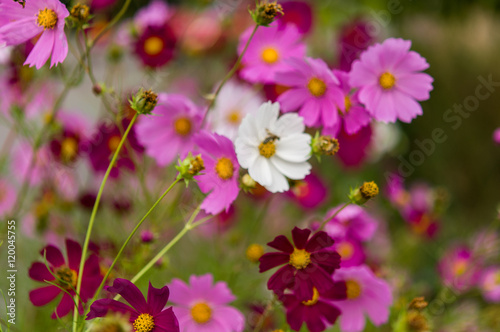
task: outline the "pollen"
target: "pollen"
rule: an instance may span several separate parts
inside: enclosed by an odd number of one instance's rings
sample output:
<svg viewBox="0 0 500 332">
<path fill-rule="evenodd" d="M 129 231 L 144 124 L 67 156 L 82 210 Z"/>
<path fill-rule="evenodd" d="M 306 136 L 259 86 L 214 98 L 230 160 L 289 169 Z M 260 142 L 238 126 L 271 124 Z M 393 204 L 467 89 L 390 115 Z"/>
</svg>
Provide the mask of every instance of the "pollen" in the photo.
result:
<svg viewBox="0 0 500 332">
<path fill-rule="evenodd" d="M 38 15 L 37 16 L 37 24 L 44 27 L 44 30 L 49 29 L 53 29 L 56 25 L 58 21 L 58 18 L 56 13 L 54 10 L 45 8 L 45 9 L 39 11 Z"/>
<path fill-rule="evenodd" d="M 274 48 L 270 47 L 266 48 L 265 48 L 262 53 L 262 60 L 268 64 L 272 64 L 276 63 L 279 59 L 279 55 L 278 51 Z"/>
<path fill-rule="evenodd" d="M 232 110 L 227 116 L 227 120 L 229 123 L 237 125 L 240 124 L 241 120 L 241 115 L 239 111 L 237 110 Z"/>
<path fill-rule="evenodd" d="M 309 80 L 307 87 L 311 94 L 316 97 L 322 97 L 326 92 L 327 87 L 325 82 L 318 78 L 314 77 Z"/>
<path fill-rule="evenodd" d="M 234 173 L 234 166 L 231 160 L 225 157 L 223 157 L 218 159 L 215 168 L 215 170 L 220 179 L 226 180 L 231 179 Z"/>
<path fill-rule="evenodd" d="M 258 244 L 252 244 L 247 248 L 246 252 L 246 256 L 248 260 L 254 263 L 257 263 L 262 255 L 264 254 L 264 249 L 262 245 Z"/>
<path fill-rule="evenodd" d="M 319 298 L 319 293 L 315 286 L 314 288 L 313 286 L 313 295 L 311 299 L 307 301 L 304 301 L 301 303 L 307 306 L 312 306 L 316 304 L 318 302 Z"/>
<path fill-rule="evenodd" d="M 347 242 L 342 242 L 337 246 L 337 250 L 342 259 L 343 260 L 351 259 L 354 253 L 354 249 L 353 245 Z"/>
<path fill-rule="evenodd" d="M 209 305 L 204 302 L 200 302 L 196 304 L 191 308 L 191 314 L 194 321 L 200 324 L 202 324 L 206 323 L 211 320 L 212 314 L 212 310 Z"/>
<path fill-rule="evenodd" d="M 77 276 L 78 278 L 77 272 L 65 266 L 59 268 L 54 271 L 56 276 L 57 276 L 57 281 L 59 285 L 63 288 L 67 290 L 75 289 L 77 284 Z"/>
<path fill-rule="evenodd" d="M 175 132 L 181 136 L 186 136 L 190 134 L 191 132 L 192 126 L 190 118 L 182 117 L 175 120 L 174 124 Z"/>
<path fill-rule="evenodd" d="M 345 111 L 343 112 L 348 113 L 352 106 L 352 104 L 351 100 L 349 96 L 345 96 L 344 101 Z"/>
<path fill-rule="evenodd" d="M 466 260 L 459 260 L 453 264 L 453 271 L 456 276 L 461 276 L 465 274 L 467 270 L 468 265 Z"/>
<path fill-rule="evenodd" d="M 379 189 L 377 185 L 374 181 L 370 182 L 365 182 L 360 188 L 360 192 L 364 199 L 370 199 L 376 197 L 379 193 Z"/>
<path fill-rule="evenodd" d="M 347 298 L 351 300 L 354 299 L 358 298 L 361 294 L 361 292 L 362 290 L 360 285 L 357 281 L 353 280 L 346 280 Z"/>
<path fill-rule="evenodd" d="M 116 151 L 121 141 L 121 137 L 116 135 L 113 135 L 108 141 L 108 147 L 111 152 L 112 152 Z"/>
<path fill-rule="evenodd" d="M 154 317 L 151 315 L 147 313 L 143 313 L 138 316 L 138 317 L 133 323 L 134 331 L 139 332 L 148 332 L 152 331 L 155 327 L 154 321 Z"/>
<path fill-rule="evenodd" d="M 274 155 L 276 151 L 276 147 L 273 141 L 268 141 L 270 142 L 262 142 L 259 146 L 259 153 L 266 158 L 270 158 Z"/>
<path fill-rule="evenodd" d="M 310 253 L 303 249 L 299 249 L 295 248 L 293 253 L 290 255 L 290 259 L 289 264 L 293 266 L 297 269 L 304 269 L 309 265 L 311 261 L 310 257 Z"/>
<path fill-rule="evenodd" d="M 163 50 L 164 46 L 164 44 L 163 40 L 159 37 L 155 36 L 150 36 L 152 37 L 147 38 L 144 43 L 144 49 L 145 53 L 151 56 L 155 56 L 159 54 Z"/>
<path fill-rule="evenodd" d="M 396 83 L 396 79 L 391 73 L 387 72 L 386 72 L 382 74 L 379 79 L 379 83 L 382 88 L 386 90 L 392 89 L 395 85 Z"/>
<path fill-rule="evenodd" d="M 76 156 L 78 152 L 78 143 L 76 139 L 72 137 L 67 137 L 62 141 L 61 146 L 61 156 L 64 161 L 69 161 L 73 160 Z"/>
</svg>

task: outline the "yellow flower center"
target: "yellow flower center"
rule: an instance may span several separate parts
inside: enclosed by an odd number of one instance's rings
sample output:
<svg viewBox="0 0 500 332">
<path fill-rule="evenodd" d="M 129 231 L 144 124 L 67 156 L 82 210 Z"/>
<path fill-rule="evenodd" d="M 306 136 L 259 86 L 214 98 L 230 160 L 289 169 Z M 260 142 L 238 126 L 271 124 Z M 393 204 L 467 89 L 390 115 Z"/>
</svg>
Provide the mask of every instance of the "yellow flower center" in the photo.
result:
<svg viewBox="0 0 500 332">
<path fill-rule="evenodd" d="M 155 328 L 154 319 L 152 315 L 145 313 L 141 313 L 138 317 L 133 323 L 134 330 L 137 332 L 149 332 L 153 330 Z"/>
<path fill-rule="evenodd" d="M 77 272 L 65 266 L 64 266 L 55 270 L 54 272 L 57 277 L 57 279 L 58 285 L 67 290 L 75 289 L 77 285 L 77 279 L 78 277 Z"/>
<path fill-rule="evenodd" d="M 365 182 L 360 188 L 361 195 L 366 199 L 370 199 L 376 197 L 379 193 L 379 189 L 377 184 L 373 181 L 369 182 Z"/>
<path fill-rule="evenodd" d="M 71 160 L 77 155 L 78 151 L 78 143 L 76 139 L 72 137 L 67 137 L 62 141 L 61 146 L 61 155 L 64 161 L 69 161 Z"/>
<path fill-rule="evenodd" d="M 468 264 L 466 260 L 460 260 L 456 262 L 455 262 L 453 266 L 453 271 L 456 276 L 460 276 L 464 275 L 467 270 Z"/>
<path fill-rule="evenodd" d="M 318 78 L 315 77 L 310 79 L 307 85 L 307 87 L 312 95 L 316 97 L 320 97 L 324 95 L 326 91 L 327 87 L 325 82 L 322 80 Z"/>
<path fill-rule="evenodd" d="M 44 30 L 49 29 L 53 29 L 56 25 L 58 21 L 57 13 L 53 10 L 45 8 L 45 9 L 39 11 L 38 15 L 37 16 L 37 24 L 44 27 Z"/>
<path fill-rule="evenodd" d="M 246 252 L 246 256 L 251 262 L 255 263 L 259 261 L 260 257 L 264 254 L 264 247 L 258 244 L 252 244 L 247 248 Z"/>
<path fill-rule="evenodd" d="M 351 300 L 354 299 L 358 298 L 361 294 L 361 287 L 359 283 L 357 281 L 353 280 L 346 280 L 347 298 Z"/>
<path fill-rule="evenodd" d="M 116 151 L 121 141 L 121 137 L 116 135 L 114 136 L 112 136 L 108 141 L 108 147 L 111 152 L 112 152 Z"/>
<path fill-rule="evenodd" d="M 273 156 L 274 155 L 276 151 L 276 147 L 273 141 L 269 141 L 267 142 L 262 142 L 259 146 L 259 151 L 260 155 L 264 156 L 265 158 L 269 158 Z"/>
<path fill-rule="evenodd" d="M 310 257 L 310 253 L 303 249 L 300 249 L 294 248 L 294 251 L 290 256 L 289 264 L 293 266 L 297 269 L 303 269 L 307 267 L 310 263 L 311 261 Z"/>
<path fill-rule="evenodd" d="M 226 180 L 231 179 L 234 173 L 234 166 L 230 159 L 223 157 L 219 158 L 216 164 L 215 168 L 216 172 L 221 179 Z"/>
<path fill-rule="evenodd" d="M 151 56 L 153 56 L 157 55 L 162 51 L 164 47 L 164 43 L 162 39 L 156 36 L 152 36 L 148 38 L 147 38 L 144 43 L 144 49 L 145 53 Z"/>
<path fill-rule="evenodd" d="M 353 256 L 354 250 L 354 248 L 352 244 L 348 242 L 342 242 L 337 246 L 337 250 L 342 259 L 345 260 L 349 259 Z"/>
<path fill-rule="evenodd" d="M 349 112 L 350 108 L 352 107 L 352 103 L 349 96 L 345 96 L 344 102 L 345 104 L 345 113 Z"/>
<path fill-rule="evenodd" d="M 174 124 L 175 131 L 180 135 L 183 136 L 187 136 L 189 133 L 190 135 L 192 125 L 190 119 L 185 117 L 181 117 L 176 120 Z"/>
<path fill-rule="evenodd" d="M 196 304 L 191 308 L 191 314 L 194 321 L 200 324 L 203 324 L 207 322 L 211 319 L 212 314 L 212 310 L 209 305 L 204 302 L 200 302 Z"/>
<path fill-rule="evenodd" d="M 279 59 L 279 54 L 277 50 L 271 47 L 267 47 L 269 48 L 265 48 L 262 53 L 262 60 L 267 63 L 269 64 L 273 64 L 277 62 Z"/>
<path fill-rule="evenodd" d="M 396 80 L 396 79 L 391 73 L 387 72 L 386 72 L 382 74 L 379 79 L 379 83 L 382 88 L 387 90 L 391 89 L 395 86 Z"/>
<path fill-rule="evenodd" d="M 241 115 L 239 111 L 237 110 L 235 110 L 231 112 L 227 115 L 227 121 L 232 124 L 237 125 L 241 122 Z"/>
<path fill-rule="evenodd" d="M 319 298 L 319 293 L 315 286 L 314 288 L 313 286 L 313 295 L 311 299 L 307 301 L 304 301 L 301 303 L 307 306 L 311 306 L 314 305 L 318 302 Z"/>
</svg>

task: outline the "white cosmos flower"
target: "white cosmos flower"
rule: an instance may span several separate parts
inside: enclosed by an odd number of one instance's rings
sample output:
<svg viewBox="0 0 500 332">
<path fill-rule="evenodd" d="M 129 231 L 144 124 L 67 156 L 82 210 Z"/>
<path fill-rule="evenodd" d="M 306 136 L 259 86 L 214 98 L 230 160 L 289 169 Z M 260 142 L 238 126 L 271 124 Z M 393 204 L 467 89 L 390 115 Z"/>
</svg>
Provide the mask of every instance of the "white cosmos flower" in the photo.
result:
<svg viewBox="0 0 500 332">
<path fill-rule="evenodd" d="M 300 180 L 310 173 L 311 165 L 307 162 L 311 154 L 311 136 L 303 132 L 305 128 L 302 117 L 295 113 L 286 114 L 278 118 L 280 110 L 280 104 L 268 102 L 261 105 L 256 113 L 249 114 L 242 120 L 235 143 L 237 157 L 241 166 L 248 169 L 250 176 L 257 182 L 271 192 L 282 192 L 290 189 L 286 177 L 294 180 Z"/>
<path fill-rule="evenodd" d="M 212 123 L 214 131 L 219 134 L 227 137 L 234 141 L 237 136 L 239 127 L 243 118 L 248 114 L 255 111 L 264 101 L 258 93 L 249 86 L 245 84 L 238 83 L 234 81 L 228 81 L 223 87 L 219 94 L 214 107 L 210 114 L 210 122 Z"/>
</svg>

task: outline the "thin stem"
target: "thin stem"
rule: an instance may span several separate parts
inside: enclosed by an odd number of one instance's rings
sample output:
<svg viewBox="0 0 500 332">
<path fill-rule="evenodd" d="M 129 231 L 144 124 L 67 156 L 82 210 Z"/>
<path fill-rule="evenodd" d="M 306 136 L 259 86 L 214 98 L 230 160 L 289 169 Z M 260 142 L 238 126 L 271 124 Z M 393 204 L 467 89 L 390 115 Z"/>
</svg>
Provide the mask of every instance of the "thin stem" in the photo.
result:
<svg viewBox="0 0 500 332">
<path fill-rule="evenodd" d="M 328 217 L 323 221 L 321 225 L 317 230 L 316 232 L 318 232 L 322 230 L 328 222 L 334 218 L 345 208 L 351 204 L 351 202 L 346 202 L 342 207 L 335 212 L 332 216 Z"/>
<path fill-rule="evenodd" d="M 119 144 L 114 154 L 106 172 L 103 179 L 94 204 L 87 231 L 83 247 L 78 276 L 77 285 L 77 294 L 80 294 L 81 290 L 82 282 L 83 271 L 91 235 L 96 216 L 100 201 L 102 195 L 107 181 L 111 171 L 114 166 L 120 152 L 125 142 L 130 131 L 138 116 L 137 112 L 132 119 Z M 76 332 L 77 328 L 77 324 L 79 315 L 77 309 L 74 310 L 73 325 L 73 332 Z"/>
<path fill-rule="evenodd" d="M 94 301 L 103 288 L 105 283 L 111 272 L 118 260 L 121 256 L 125 248 L 142 224 L 152 212 L 156 207 L 171 190 L 181 179 L 176 179 L 165 191 L 152 206 L 135 227 L 126 240 L 120 249 L 114 260 L 109 268 L 106 273 L 103 279 L 92 300 L 90 303 Z"/>
<path fill-rule="evenodd" d="M 126 0 L 124 4 L 121 9 L 115 17 L 100 31 L 90 43 L 89 45 L 88 45 L 90 49 L 95 45 L 100 38 L 116 24 L 126 12 L 131 2 L 131 0 Z"/>
<path fill-rule="evenodd" d="M 239 67 L 241 63 L 243 57 L 250 43 L 258 29 L 259 25 L 256 25 L 249 38 L 244 48 L 239 56 L 237 60 L 231 69 L 226 75 L 218 87 L 211 100 L 204 114 L 203 122 L 204 122 L 208 113 L 214 105 L 219 94 L 222 88 L 225 84 L 235 73 Z"/>
</svg>

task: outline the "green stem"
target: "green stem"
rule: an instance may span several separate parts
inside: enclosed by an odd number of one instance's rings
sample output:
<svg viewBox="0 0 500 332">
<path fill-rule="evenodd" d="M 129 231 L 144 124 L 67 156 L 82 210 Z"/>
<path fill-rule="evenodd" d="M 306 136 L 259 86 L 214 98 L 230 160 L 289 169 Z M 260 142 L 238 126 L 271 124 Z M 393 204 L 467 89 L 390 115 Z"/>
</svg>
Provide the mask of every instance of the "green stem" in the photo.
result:
<svg viewBox="0 0 500 332">
<path fill-rule="evenodd" d="M 204 114 L 203 122 L 204 122 L 208 113 L 214 105 L 219 94 L 222 88 L 225 84 L 235 73 L 239 67 L 241 63 L 243 57 L 245 53 L 259 26 L 260 25 L 256 25 L 245 46 L 238 58 L 237 60 L 231 69 L 226 75 L 218 87 L 211 100 Z"/>
<path fill-rule="evenodd" d="M 323 221 L 321 225 L 316 232 L 323 230 L 323 229 L 328 222 L 334 218 L 345 208 L 351 204 L 351 202 L 346 202 L 342 207 L 335 212 L 332 216 L 327 218 Z"/>
<path fill-rule="evenodd" d="M 91 215 L 82 251 L 81 259 L 78 276 L 76 293 L 80 294 L 81 290 L 82 282 L 83 271 L 91 235 L 96 216 L 100 201 L 102 195 L 107 181 L 111 171 L 114 166 L 120 152 L 125 142 L 130 131 L 138 116 L 137 112 L 132 119 L 119 144 L 114 154 L 106 172 L 100 186 L 96 199 Z M 76 307 L 74 311 L 73 324 L 73 332 L 76 332 L 79 314 Z"/>
<path fill-rule="evenodd" d="M 176 179 L 165 191 L 160 197 L 152 206 L 135 227 L 126 240 L 120 249 L 114 260 L 108 270 L 94 296 L 90 303 L 94 302 L 96 298 L 101 291 L 104 286 L 106 281 L 110 274 L 112 270 L 121 256 L 125 248 L 137 231 L 142 224 L 152 212 L 156 207 L 171 190 L 181 179 Z"/>
<path fill-rule="evenodd" d="M 116 24 L 126 12 L 128 8 L 131 3 L 131 0 L 126 0 L 124 4 L 121 9 L 115 17 L 100 31 L 90 43 L 89 45 L 88 45 L 90 49 L 95 45 L 100 38 Z"/>
</svg>

